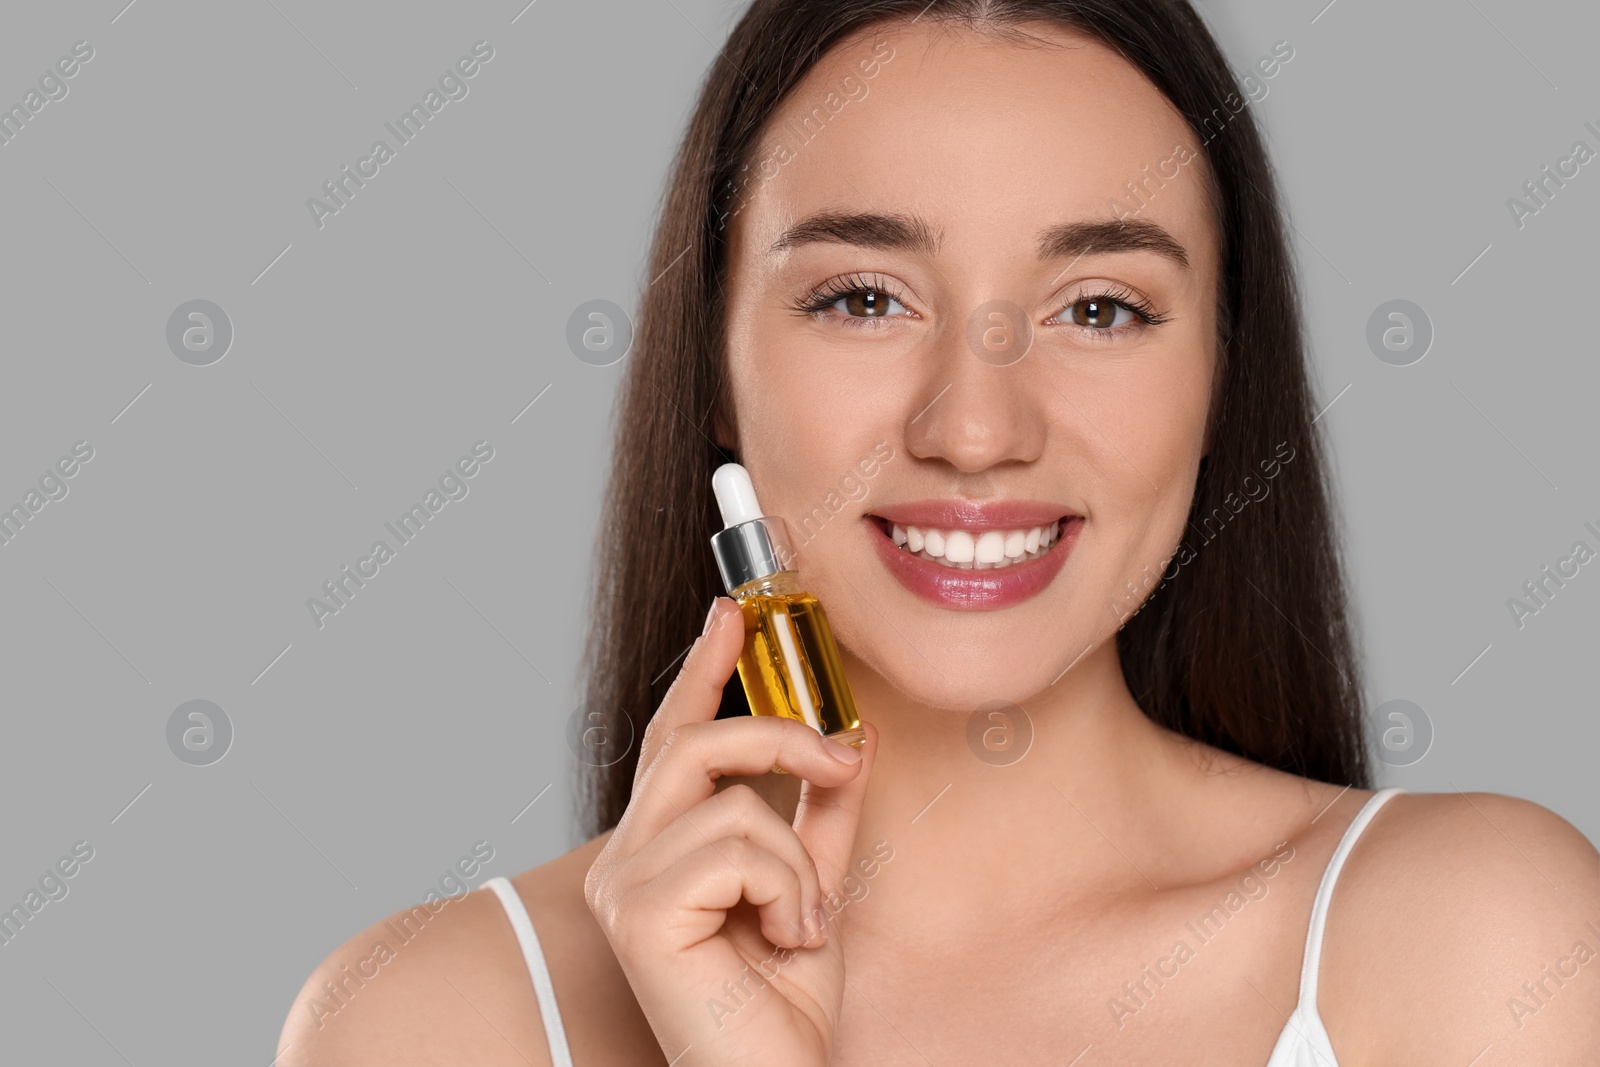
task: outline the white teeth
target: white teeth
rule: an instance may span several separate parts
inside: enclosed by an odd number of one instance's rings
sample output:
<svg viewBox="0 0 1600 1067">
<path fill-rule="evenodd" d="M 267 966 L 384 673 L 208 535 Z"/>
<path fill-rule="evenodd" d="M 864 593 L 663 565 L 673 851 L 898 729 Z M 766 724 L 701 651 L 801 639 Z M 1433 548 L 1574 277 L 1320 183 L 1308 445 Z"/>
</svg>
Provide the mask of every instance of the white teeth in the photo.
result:
<svg viewBox="0 0 1600 1067">
<path fill-rule="evenodd" d="M 957 569 L 999 569 L 1024 560 L 1037 558 L 1050 548 L 1060 537 L 1062 523 L 1058 520 L 1049 524 L 1021 530 L 985 530 L 976 534 L 966 529 L 943 530 L 898 524 L 890 524 L 890 535 L 894 544 L 922 558 Z"/>
</svg>

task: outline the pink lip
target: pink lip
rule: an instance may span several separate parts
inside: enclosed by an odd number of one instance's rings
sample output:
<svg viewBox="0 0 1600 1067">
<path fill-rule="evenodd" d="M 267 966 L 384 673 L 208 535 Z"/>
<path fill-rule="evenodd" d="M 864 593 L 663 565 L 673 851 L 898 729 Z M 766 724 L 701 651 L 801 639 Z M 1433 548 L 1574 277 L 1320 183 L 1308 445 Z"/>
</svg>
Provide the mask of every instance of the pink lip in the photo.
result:
<svg viewBox="0 0 1600 1067">
<path fill-rule="evenodd" d="M 1011 500 L 983 501 L 956 498 L 918 501 L 885 507 L 871 513 L 892 523 L 944 529 L 962 528 L 979 529 L 1012 529 L 1046 525 L 1060 518 L 1079 518 L 1076 514 L 1058 505 L 1040 501 Z"/>
<path fill-rule="evenodd" d="M 867 519 L 868 535 L 888 570 L 908 590 L 936 606 L 961 610 L 995 610 L 1015 605 L 1041 592 L 1062 568 L 1083 524 L 1082 516 L 1070 515 L 1063 517 L 1060 537 L 1050 549 L 1037 559 L 1016 563 L 999 569 L 963 570 L 929 562 L 895 545 L 883 526 L 869 515 Z M 1006 505 L 984 507 L 982 522 L 971 519 L 971 512 L 937 512 L 937 505 L 889 509 L 889 514 L 877 513 L 905 525 L 901 515 L 919 515 L 909 522 L 945 528 L 968 527 L 1009 527 L 1043 525 L 1062 515 L 1052 508 L 1048 518 L 1040 518 L 1038 510 L 1028 511 L 1019 518 L 995 516 L 1006 511 Z M 921 515 L 943 514 L 938 522 L 920 519 Z M 949 521 L 964 514 L 969 521 Z"/>
</svg>

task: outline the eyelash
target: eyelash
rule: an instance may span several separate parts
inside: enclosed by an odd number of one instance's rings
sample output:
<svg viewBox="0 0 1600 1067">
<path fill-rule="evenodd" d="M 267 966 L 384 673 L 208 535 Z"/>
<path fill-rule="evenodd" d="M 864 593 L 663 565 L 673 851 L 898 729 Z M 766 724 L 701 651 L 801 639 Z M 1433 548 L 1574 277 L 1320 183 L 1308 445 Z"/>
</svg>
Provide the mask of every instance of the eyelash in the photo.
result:
<svg viewBox="0 0 1600 1067">
<path fill-rule="evenodd" d="M 1108 341 L 1128 330 L 1136 331 L 1160 325 L 1168 321 L 1168 316 L 1157 311 L 1150 303 L 1124 287 L 1111 285 L 1092 292 L 1082 293 L 1064 306 L 1063 311 L 1068 311 L 1076 304 L 1088 301 L 1110 302 L 1127 309 L 1137 317 L 1138 322 L 1110 328 L 1077 327 L 1097 340 Z M 1070 322 L 1061 325 L 1078 325 Z"/>
<path fill-rule="evenodd" d="M 814 317 L 818 316 L 844 297 L 869 292 L 879 293 L 904 303 L 898 292 L 875 276 L 867 277 L 857 274 L 852 274 L 829 281 L 811 290 L 802 301 L 793 307 L 795 311 Z M 878 329 L 879 317 L 843 316 L 850 328 Z"/>
<path fill-rule="evenodd" d="M 1077 327 L 1083 333 L 1093 336 L 1096 341 L 1107 342 L 1129 331 L 1160 325 L 1169 320 L 1167 316 L 1155 310 L 1150 303 L 1123 287 L 1112 285 L 1096 291 L 1082 293 L 1063 307 L 1063 312 L 1084 301 L 1111 302 L 1129 310 L 1140 321 L 1109 328 Z M 904 304 L 897 290 L 877 277 L 852 274 L 829 281 L 811 290 L 792 310 L 814 317 L 828 310 L 842 298 L 869 292 L 881 294 Z M 885 317 L 868 317 L 845 315 L 841 317 L 847 328 L 864 329 L 879 329 Z M 1057 323 L 1076 327 L 1076 323 Z"/>
</svg>

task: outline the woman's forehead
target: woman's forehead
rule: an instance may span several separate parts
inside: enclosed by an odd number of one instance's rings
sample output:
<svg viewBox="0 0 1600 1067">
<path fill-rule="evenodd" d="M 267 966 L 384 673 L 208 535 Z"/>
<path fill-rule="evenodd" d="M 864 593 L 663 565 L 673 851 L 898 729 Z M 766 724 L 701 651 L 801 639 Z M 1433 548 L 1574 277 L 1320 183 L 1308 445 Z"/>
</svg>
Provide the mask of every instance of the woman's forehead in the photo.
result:
<svg viewBox="0 0 1600 1067">
<path fill-rule="evenodd" d="M 1047 36 L 1048 44 L 1016 43 L 983 34 L 886 23 L 836 46 L 795 86 L 766 125 L 759 147 L 738 182 L 736 211 L 754 250 L 766 253 L 795 221 L 832 208 L 918 216 L 953 243 L 988 235 L 1010 243 L 1049 222 L 1121 216 L 1131 209 L 1169 230 L 1186 246 L 1195 247 L 1207 237 L 1206 181 L 1201 146 L 1175 108 L 1145 76 L 1107 45 L 1056 27 L 1029 24 L 1030 32 Z"/>
</svg>

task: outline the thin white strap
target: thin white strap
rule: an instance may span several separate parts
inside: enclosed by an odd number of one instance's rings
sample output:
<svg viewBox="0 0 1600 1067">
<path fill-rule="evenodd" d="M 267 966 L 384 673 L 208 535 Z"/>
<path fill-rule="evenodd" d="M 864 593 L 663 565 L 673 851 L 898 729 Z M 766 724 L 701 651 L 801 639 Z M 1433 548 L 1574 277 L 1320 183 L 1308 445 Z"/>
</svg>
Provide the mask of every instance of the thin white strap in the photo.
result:
<svg viewBox="0 0 1600 1067">
<path fill-rule="evenodd" d="M 1314 901 L 1303 960 L 1298 1007 L 1307 1012 L 1315 1012 L 1318 970 L 1322 940 L 1333 889 L 1346 859 L 1361 834 L 1380 808 L 1393 796 L 1405 791 L 1399 787 L 1388 787 L 1377 791 L 1369 798 L 1344 832 L 1325 870 Z"/>
<path fill-rule="evenodd" d="M 553 1067 L 574 1067 L 572 1061 L 550 976 L 535 929 L 517 891 L 505 876 L 498 876 L 484 881 L 484 886 L 492 889 L 498 897 L 517 936 L 539 1003 Z"/>
</svg>

